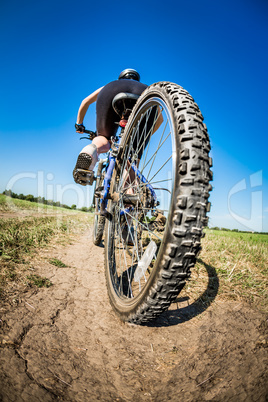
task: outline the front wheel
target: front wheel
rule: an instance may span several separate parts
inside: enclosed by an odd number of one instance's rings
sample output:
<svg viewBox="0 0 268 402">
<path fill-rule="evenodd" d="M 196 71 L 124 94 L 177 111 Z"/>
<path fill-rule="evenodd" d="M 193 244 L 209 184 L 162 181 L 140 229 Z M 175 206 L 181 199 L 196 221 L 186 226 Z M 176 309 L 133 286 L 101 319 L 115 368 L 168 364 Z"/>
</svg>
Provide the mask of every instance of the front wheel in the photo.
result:
<svg viewBox="0 0 268 402">
<path fill-rule="evenodd" d="M 147 88 L 137 102 L 128 121 L 122 142 L 120 155 L 111 182 L 111 194 L 115 195 L 108 206 L 112 219 L 107 221 L 105 241 L 105 268 L 108 293 L 113 308 L 122 320 L 137 323 L 143 323 L 153 319 L 166 310 L 182 289 L 199 252 L 203 226 L 207 224 L 206 213 L 209 207 L 208 198 L 211 187 L 209 182 L 212 178 L 210 167 L 212 163 L 209 157 L 210 144 L 206 127 L 203 123 L 203 117 L 197 105 L 187 91 L 175 84 L 167 82 L 160 82 Z"/>
</svg>

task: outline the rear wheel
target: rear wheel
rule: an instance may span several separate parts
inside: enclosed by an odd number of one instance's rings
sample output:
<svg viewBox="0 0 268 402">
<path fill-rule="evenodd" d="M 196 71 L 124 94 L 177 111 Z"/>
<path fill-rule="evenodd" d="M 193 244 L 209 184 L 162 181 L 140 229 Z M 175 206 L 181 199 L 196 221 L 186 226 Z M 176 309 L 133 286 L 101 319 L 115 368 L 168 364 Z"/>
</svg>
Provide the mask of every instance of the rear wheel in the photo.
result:
<svg viewBox="0 0 268 402">
<path fill-rule="evenodd" d="M 95 214 L 94 223 L 94 236 L 93 243 L 98 246 L 101 243 L 103 236 L 105 225 L 105 217 L 101 216 L 99 216 Z"/>
<path fill-rule="evenodd" d="M 200 111 L 190 94 L 178 85 L 166 82 L 160 82 L 147 88 L 138 101 L 129 119 L 122 142 L 120 157 L 111 181 L 111 191 L 114 195 L 108 206 L 112 218 L 106 225 L 105 247 L 106 277 L 108 292 L 112 306 L 122 320 L 138 323 L 150 321 L 166 310 L 182 289 L 199 252 L 203 226 L 207 224 L 206 213 L 209 205 L 208 200 L 212 174 L 209 168 L 212 163 L 208 155 L 210 148 L 208 133 Z"/>
<path fill-rule="evenodd" d="M 95 196 L 94 204 L 95 204 L 94 228 L 93 233 L 93 243 L 98 246 L 101 242 L 102 240 L 105 227 L 105 217 L 100 215 L 99 216 L 100 208 L 100 197 Z M 97 190 L 100 189 L 103 184 L 102 170 L 103 166 L 102 160 L 99 164 L 98 168 L 96 184 L 95 191 L 99 191 Z"/>
</svg>

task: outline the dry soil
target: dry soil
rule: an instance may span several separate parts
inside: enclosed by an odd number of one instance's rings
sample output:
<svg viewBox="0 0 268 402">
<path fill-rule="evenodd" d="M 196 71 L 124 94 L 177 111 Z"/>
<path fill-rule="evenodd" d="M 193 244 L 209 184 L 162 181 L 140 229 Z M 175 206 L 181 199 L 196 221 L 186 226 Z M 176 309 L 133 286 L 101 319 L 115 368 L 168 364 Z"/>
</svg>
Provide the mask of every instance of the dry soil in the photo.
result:
<svg viewBox="0 0 268 402">
<path fill-rule="evenodd" d="M 50 279 L 54 286 L 37 290 L 27 289 L 14 304 L 1 306 L 0 400 L 5 402 L 66 401 L 233 401 L 265 401 L 267 396 L 267 353 L 265 335 L 267 320 L 263 314 L 243 304 L 220 300 L 216 295 L 210 306 L 201 310 L 197 303 L 190 303 L 182 293 L 176 303 L 154 323 L 146 326 L 138 326 L 122 323 L 113 312 L 109 303 L 105 285 L 103 248 L 94 246 L 92 242 L 92 233 L 88 232 L 71 245 L 50 247 L 45 251 L 41 251 L 32 263 L 40 274 Z M 54 266 L 49 263 L 50 258 L 58 258 L 69 267 L 63 268 Z"/>
</svg>

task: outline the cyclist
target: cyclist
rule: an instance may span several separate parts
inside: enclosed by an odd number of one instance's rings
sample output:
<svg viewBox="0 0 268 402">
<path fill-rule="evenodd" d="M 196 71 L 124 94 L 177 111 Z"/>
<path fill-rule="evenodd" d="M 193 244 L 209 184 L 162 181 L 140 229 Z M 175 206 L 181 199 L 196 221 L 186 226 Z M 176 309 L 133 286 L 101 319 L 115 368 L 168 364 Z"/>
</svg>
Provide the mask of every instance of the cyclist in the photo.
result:
<svg viewBox="0 0 268 402">
<path fill-rule="evenodd" d="M 118 80 L 111 82 L 95 91 L 83 100 L 78 111 L 77 122 L 75 126 L 77 132 L 82 134 L 85 129 L 83 122 L 84 118 L 89 106 L 96 101 L 96 111 L 97 117 L 96 121 L 97 135 L 93 140 L 91 144 L 84 147 L 79 154 L 76 165 L 73 171 L 73 176 L 76 183 L 83 185 L 92 184 L 93 182 L 93 171 L 98 159 L 98 155 L 109 151 L 111 144 L 110 138 L 115 135 L 118 128 L 118 126 L 115 122 L 119 119 L 112 106 L 112 100 L 118 93 L 123 92 L 132 93 L 136 95 L 141 95 L 143 91 L 147 88 L 147 85 L 141 83 L 139 73 L 133 69 L 125 69 L 120 74 Z"/>
</svg>

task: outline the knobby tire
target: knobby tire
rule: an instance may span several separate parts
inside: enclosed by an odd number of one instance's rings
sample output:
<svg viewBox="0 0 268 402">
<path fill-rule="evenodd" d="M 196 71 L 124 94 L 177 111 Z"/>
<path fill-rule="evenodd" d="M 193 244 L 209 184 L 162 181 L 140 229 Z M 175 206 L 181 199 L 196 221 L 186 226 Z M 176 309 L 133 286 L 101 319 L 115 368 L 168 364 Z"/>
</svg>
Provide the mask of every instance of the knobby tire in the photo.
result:
<svg viewBox="0 0 268 402">
<path fill-rule="evenodd" d="M 179 85 L 168 82 L 159 82 L 148 87 L 143 93 L 137 102 L 128 121 L 122 141 L 120 158 L 111 180 L 111 192 L 118 189 L 122 180 L 122 162 L 129 151 L 135 127 L 136 127 L 149 110 L 147 105 L 159 105 L 166 114 L 172 133 L 172 151 L 173 177 L 169 208 L 166 214 L 166 223 L 157 252 L 156 258 L 152 262 L 153 267 L 141 287 L 134 293 L 131 287 L 137 262 L 122 239 L 122 232 L 117 221 L 116 208 L 118 209 L 116 202 L 109 201 L 108 207 L 113 217 L 112 221 L 107 221 L 105 240 L 105 271 L 108 293 L 112 307 L 122 320 L 138 324 L 142 324 L 154 319 L 167 309 L 176 298 L 183 288 L 195 264 L 197 256 L 201 249 L 202 228 L 207 225 L 208 219 L 206 215 L 210 208 L 209 197 L 209 192 L 212 188 L 209 183 L 212 179 L 212 173 L 210 169 L 213 160 L 209 157 L 210 143 L 206 126 L 203 122 L 203 117 L 197 105 L 189 93 Z M 119 275 L 119 265 L 132 258 L 132 267 L 127 262 L 128 269 Z M 146 216 L 140 225 L 136 214 L 133 221 L 137 228 L 146 225 Z M 148 230 L 149 236 L 157 242 L 157 238 Z M 157 163 L 161 166 L 161 157 L 157 157 Z M 147 143 L 142 150 L 145 156 Z M 164 139 L 161 139 L 160 144 L 163 149 Z M 128 284 L 123 283 L 127 275 Z M 118 262 L 117 254 L 123 262 Z M 150 137 L 155 140 L 156 133 Z M 129 285 L 130 291 L 124 288 Z M 135 251 L 140 259 L 139 252 Z"/>
<path fill-rule="evenodd" d="M 100 246 L 103 237 L 105 226 L 105 220 L 106 220 L 104 216 L 99 215 L 99 211 L 100 199 L 96 197 L 95 198 L 95 214 L 94 219 L 93 238 L 93 242 L 96 246 Z M 101 186 L 103 182 L 102 171 L 103 163 L 99 163 L 97 177 L 95 190 L 96 189 Z"/>
</svg>

